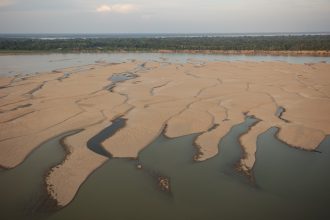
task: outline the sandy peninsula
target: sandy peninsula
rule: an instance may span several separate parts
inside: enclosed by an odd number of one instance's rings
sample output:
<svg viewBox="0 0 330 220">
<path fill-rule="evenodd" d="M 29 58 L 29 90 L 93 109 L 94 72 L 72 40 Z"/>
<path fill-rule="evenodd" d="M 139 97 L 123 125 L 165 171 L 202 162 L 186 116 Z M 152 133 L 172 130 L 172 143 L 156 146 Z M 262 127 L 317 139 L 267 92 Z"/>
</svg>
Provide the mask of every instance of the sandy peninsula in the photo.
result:
<svg viewBox="0 0 330 220">
<path fill-rule="evenodd" d="M 145 62 L 134 61 L 117 64 L 101 63 L 83 67 L 58 70 L 53 72 L 21 77 L 0 77 L 0 166 L 9 169 L 18 166 L 34 149 L 47 140 L 69 131 L 78 130 L 82 131 L 65 138 L 64 143 L 68 152 L 66 159 L 56 167 L 52 167 L 46 178 L 48 193 L 61 206 L 65 206 L 73 199 L 81 185 L 92 172 L 103 164 L 108 158 L 95 153 L 87 148 L 87 142 L 119 117 L 126 119 L 126 125 L 101 144 L 113 157 L 124 158 L 138 158 L 139 152 L 154 140 L 163 132 L 168 137 L 173 138 L 195 133 L 199 134 L 195 142 L 199 152 L 194 159 L 202 162 L 221 152 L 220 140 L 228 133 L 233 126 L 242 123 L 247 116 L 254 116 L 258 121 L 239 139 L 245 152 L 239 163 L 240 169 L 249 175 L 255 163 L 256 144 L 258 136 L 272 127 L 279 127 L 277 138 L 293 147 L 311 151 L 315 150 L 325 137 L 330 134 L 330 64 L 323 63 L 311 64 L 292 64 L 281 62 L 206 62 L 193 60 L 184 64 L 160 62 Z M 135 74 L 136 78 L 112 84 L 111 77 L 123 73 Z"/>
</svg>

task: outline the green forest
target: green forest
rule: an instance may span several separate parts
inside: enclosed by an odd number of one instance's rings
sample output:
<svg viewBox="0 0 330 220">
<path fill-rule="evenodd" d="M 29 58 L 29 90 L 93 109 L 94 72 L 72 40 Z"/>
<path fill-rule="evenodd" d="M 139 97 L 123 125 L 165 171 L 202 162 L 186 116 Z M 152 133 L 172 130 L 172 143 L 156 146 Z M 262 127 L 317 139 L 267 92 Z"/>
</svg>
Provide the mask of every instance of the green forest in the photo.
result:
<svg viewBox="0 0 330 220">
<path fill-rule="evenodd" d="M 88 51 L 145 51 L 168 50 L 254 50 L 277 51 L 290 51 L 313 50 L 330 50 L 330 35 L 306 35 L 304 36 L 251 36 L 229 37 L 177 37 L 155 38 L 95 38 L 85 39 L 81 38 L 73 39 L 60 39 L 50 40 L 19 38 L 0 38 L 0 51 L 59 51 L 63 52 Z"/>
</svg>

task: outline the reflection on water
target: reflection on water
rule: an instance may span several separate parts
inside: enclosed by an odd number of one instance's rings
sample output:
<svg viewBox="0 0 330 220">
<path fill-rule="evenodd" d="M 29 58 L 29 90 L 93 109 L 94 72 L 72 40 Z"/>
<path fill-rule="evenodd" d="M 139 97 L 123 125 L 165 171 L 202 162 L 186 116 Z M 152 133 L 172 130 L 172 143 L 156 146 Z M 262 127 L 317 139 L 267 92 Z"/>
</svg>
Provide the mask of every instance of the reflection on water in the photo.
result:
<svg viewBox="0 0 330 220">
<path fill-rule="evenodd" d="M 223 61 L 281 61 L 291 63 L 315 63 L 323 61 L 330 62 L 330 57 L 317 57 L 301 56 L 297 57 L 291 56 L 258 56 L 236 55 L 205 54 L 173 54 L 151 53 L 84 53 L 80 54 L 44 54 L 12 55 L 0 55 L 0 76 L 22 74 L 29 74 L 39 72 L 51 71 L 57 69 L 75 66 L 79 66 L 101 62 L 118 63 L 133 60 L 153 61 L 179 63 L 183 63 L 190 62 L 190 60 Z"/>
</svg>

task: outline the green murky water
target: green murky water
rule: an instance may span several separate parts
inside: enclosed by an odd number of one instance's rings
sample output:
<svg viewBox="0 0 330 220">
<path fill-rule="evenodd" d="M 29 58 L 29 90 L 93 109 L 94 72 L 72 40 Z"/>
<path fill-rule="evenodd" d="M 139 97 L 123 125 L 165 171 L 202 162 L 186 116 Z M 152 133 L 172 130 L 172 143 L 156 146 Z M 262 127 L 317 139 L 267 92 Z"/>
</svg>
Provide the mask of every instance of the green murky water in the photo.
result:
<svg viewBox="0 0 330 220">
<path fill-rule="evenodd" d="M 211 219 L 328 219 L 330 215 L 327 206 L 330 201 L 330 174 L 329 170 L 330 158 L 330 138 L 326 139 L 318 149 L 322 153 L 302 151 L 289 147 L 275 138 L 275 128 L 269 130 L 258 138 L 257 162 L 254 168 L 254 172 L 256 183 L 252 183 L 244 176 L 236 172 L 234 167 L 243 153 L 237 138 L 243 133 L 254 123 L 255 119 L 248 118 L 244 123 L 236 126 L 220 141 L 220 154 L 204 162 L 194 162 L 192 158 L 196 152 L 193 142 L 197 134 L 171 139 L 167 139 L 162 135 L 140 153 L 138 161 L 123 159 L 111 159 L 92 174 L 80 189 L 75 199 L 66 208 L 53 212 L 47 212 L 40 210 L 31 210 L 27 204 L 31 201 L 29 195 L 40 192 L 40 185 L 35 184 L 41 181 L 43 171 L 49 164 L 42 164 L 43 169 L 27 162 L 42 159 L 35 155 L 44 150 L 53 143 L 53 148 L 60 149 L 56 144 L 59 139 L 55 139 L 47 143 L 34 152 L 24 164 L 13 170 L 0 172 L 0 179 L 13 184 L 18 179 L 5 177 L 6 173 L 15 172 L 23 167 L 26 174 L 31 175 L 31 186 L 19 191 L 8 192 L 4 197 L 1 191 L 1 209 L 16 209 L 18 213 L 27 208 L 29 214 L 13 215 L 9 219 L 26 219 L 30 216 L 40 219 L 60 220 L 65 219 L 156 219 L 173 219 L 184 220 Z M 156 178 L 157 174 L 169 177 L 171 185 L 171 194 L 159 191 Z M 27 196 L 17 197 L 20 201 L 15 203 L 9 201 L 13 192 Z M 138 163 L 142 164 L 143 169 L 136 169 Z"/>
<path fill-rule="evenodd" d="M 30 154 L 26 160 L 16 168 L 9 170 L 0 170 L 0 219 L 6 220 L 15 219 L 34 219 L 38 217 L 45 217 L 49 214 L 38 211 L 41 207 L 45 208 L 48 206 L 53 206 L 52 202 L 48 200 L 46 195 L 44 177 L 50 168 L 58 164 L 65 159 L 65 151 L 59 142 L 62 138 L 76 132 L 70 132 L 54 138 L 51 140 L 47 141 Z"/>
<path fill-rule="evenodd" d="M 317 149 L 320 152 L 309 152 L 293 148 L 274 138 L 277 128 L 271 128 L 261 136 L 258 140 L 257 161 L 254 168 L 254 172 L 258 186 L 261 191 L 275 195 L 281 198 L 286 206 L 291 207 L 287 216 L 292 216 L 292 219 L 330 219 L 330 213 L 329 209 L 330 199 L 330 137 L 328 136 Z M 294 217 L 293 213 L 297 214 Z"/>
</svg>

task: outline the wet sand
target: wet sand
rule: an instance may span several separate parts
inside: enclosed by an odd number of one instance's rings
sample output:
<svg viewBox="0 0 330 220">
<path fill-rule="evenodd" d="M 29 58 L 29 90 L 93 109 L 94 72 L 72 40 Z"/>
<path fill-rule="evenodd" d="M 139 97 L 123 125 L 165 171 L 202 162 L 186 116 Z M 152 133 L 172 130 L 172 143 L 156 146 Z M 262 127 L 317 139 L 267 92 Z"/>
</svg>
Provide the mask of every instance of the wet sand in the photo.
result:
<svg viewBox="0 0 330 220">
<path fill-rule="evenodd" d="M 81 129 L 84 130 L 63 140 L 68 152 L 65 162 L 53 168 L 46 179 L 50 196 L 57 201 L 59 206 L 64 206 L 71 202 L 81 185 L 89 175 L 104 163 L 108 158 L 94 152 L 87 147 L 87 142 L 103 130 L 111 125 L 116 118 L 121 117 L 126 120 L 126 125 L 103 142 L 102 146 L 115 158 L 137 158 L 140 151 L 152 142 L 164 131 L 165 136 L 173 138 L 196 133 L 200 133 L 194 141 L 199 152 L 194 158 L 199 161 L 207 160 L 221 152 L 220 140 L 229 132 L 232 127 L 243 122 L 246 116 L 254 116 L 258 121 L 239 139 L 243 147 L 244 155 L 238 166 L 245 173 L 250 175 L 256 160 L 257 137 L 272 127 L 279 127 L 277 138 L 291 146 L 309 151 L 315 150 L 325 137 L 330 134 L 330 64 L 323 63 L 311 64 L 291 64 L 280 62 L 214 62 L 194 61 L 184 64 L 133 61 L 119 64 L 102 63 L 86 66 L 80 69 L 70 68 L 24 77 L 0 77 L 0 167 L 13 168 L 20 164 L 35 148 L 45 141 L 65 132 Z M 136 78 L 118 82 L 109 90 L 110 80 L 113 75 L 128 72 L 134 74 Z M 286 110 L 277 115 L 278 108 Z"/>
</svg>

